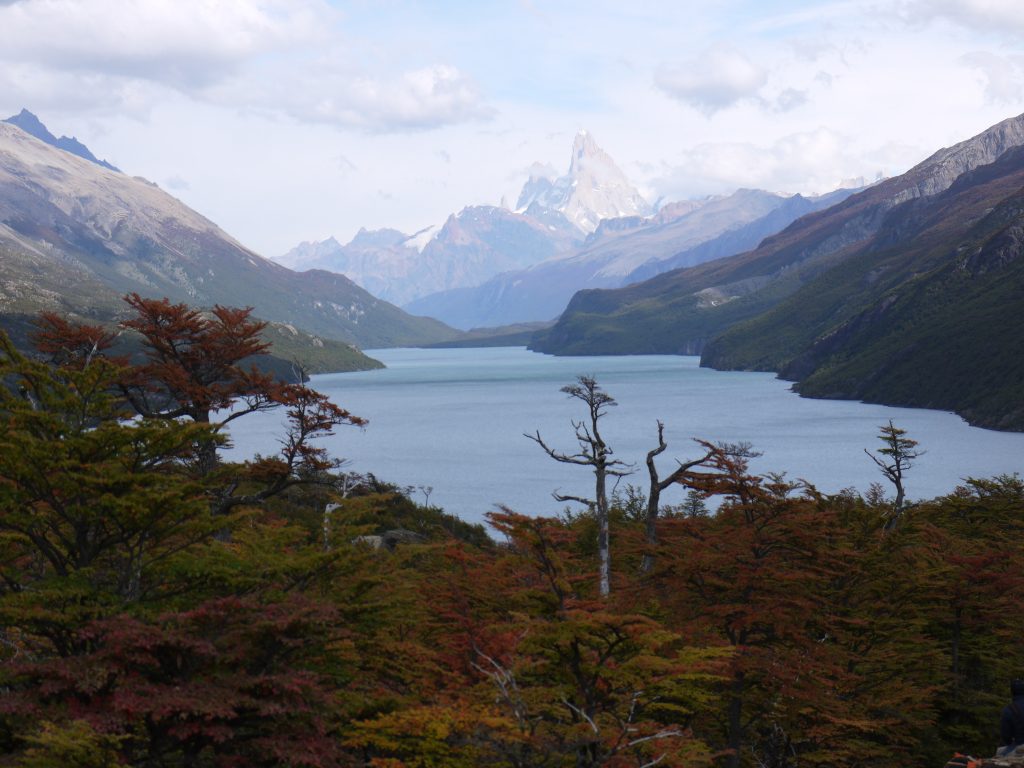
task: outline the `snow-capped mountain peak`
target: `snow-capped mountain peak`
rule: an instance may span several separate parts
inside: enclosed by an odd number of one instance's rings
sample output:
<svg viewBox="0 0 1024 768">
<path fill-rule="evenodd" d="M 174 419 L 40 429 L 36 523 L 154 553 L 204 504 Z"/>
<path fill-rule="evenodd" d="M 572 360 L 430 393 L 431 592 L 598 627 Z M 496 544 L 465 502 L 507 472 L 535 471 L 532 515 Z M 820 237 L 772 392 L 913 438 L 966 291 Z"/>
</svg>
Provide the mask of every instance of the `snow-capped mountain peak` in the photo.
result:
<svg viewBox="0 0 1024 768">
<path fill-rule="evenodd" d="M 592 233 L 603 219 L 650 214 L 652 208 L 587 130 L 581 130 L 574 139 L 568 174 L 553 180 L 531 168 L 530 178 L 524 186 L 517 204 L 517 210 L 524 211 L 532 205 L 558 211 L 584 232 Z"/>
</svg>

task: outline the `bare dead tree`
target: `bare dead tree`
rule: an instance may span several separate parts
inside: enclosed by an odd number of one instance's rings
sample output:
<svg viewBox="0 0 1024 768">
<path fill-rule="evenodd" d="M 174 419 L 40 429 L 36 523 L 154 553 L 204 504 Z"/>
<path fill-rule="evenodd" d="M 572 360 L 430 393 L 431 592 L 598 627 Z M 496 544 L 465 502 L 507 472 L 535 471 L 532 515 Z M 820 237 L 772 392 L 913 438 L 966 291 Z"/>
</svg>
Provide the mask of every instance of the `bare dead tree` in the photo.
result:
<svg viewBox="0 0 1024 768">
<path fill-rule="evenodd" d="M 715 455 L 715 449 L 705 445 L 706 453 L 701 457 L 692 461 L 678 462 L 677 469 L 661 480 L 654 459 L 668 448 L 664 438 L 664 423 L 657 420 L 658 446 L 647 453 L 646 461 L 650 482 L 647 504 L 646 525 L 646 539 L 647 549 L 641 561 L 641 573 L 648 573 L 654 565 L 653 551 L 657 544 L 657 523 L 660 507 L 660 498 L 662 491 L 677 483 L 684 484 L 689 472 L 695 468 L 706 464 Z"/>
<path fill-rule="evenodd" d="M 605 442 L 599 431 L 599 421 L 607 412 L 607 408 L 617 405 L 613 397 L 603 391 L 592 376 L 579 376 L 576 383 L 560 388 L 571 398 L 578 399 L 586 405 L 588 412 L 587 419 L 571 421 L 580 450 L 576 453 L 559 452 L 546 444 L 538 431 L 524 436 L 534 441 L 553 459 L 559 462 L 592 467 L 595 479 L 594 499 L 554 493 L 554 498 L 560 502 L 574 501 L 585 505 L 594 512 L 598 525 L 599 577 L 599 587 L 602 598 L 610 595 L 610 554 L 609 509 L 607 489 L 608 478 L 619 478 L 632 474 L 633 466 L 612 457 L 613 451 Z"/>
</svg>

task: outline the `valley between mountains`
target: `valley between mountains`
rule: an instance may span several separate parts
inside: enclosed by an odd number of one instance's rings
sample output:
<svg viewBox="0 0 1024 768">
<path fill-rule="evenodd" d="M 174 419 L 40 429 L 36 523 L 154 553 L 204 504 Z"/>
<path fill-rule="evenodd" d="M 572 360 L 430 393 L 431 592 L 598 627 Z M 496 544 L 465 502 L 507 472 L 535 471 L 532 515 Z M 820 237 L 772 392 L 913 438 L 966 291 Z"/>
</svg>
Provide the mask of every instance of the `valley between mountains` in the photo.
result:
<svg viewBox="0 0 1024 768">
<path fill-rule="evenodd" d="M 126 293 L 160 296 L 198 306 L 249 306 L 267 322 L 278 365 L 297 360 L 306 372 L 364 369 L 376 365 L 359 348 L 443 345 L 527 344 L 535 351 L 559 355 L 670 353 L 702 355 L 702 365 L 721 369 L 775 371 L 804 395 L 953 410 L 974 425 L 1024 431 L 1024 258 L 1024 117 L 1011 118 L 930 157 L 900 176 L 865 184 L 861 179 L 815 198 L 749 189 L 697 200 L 649 203 L 588 132 L 577 134 L 564 175 L 536 163 L 514 205 L 470 205 L 440 223 L 407 235 L 397 230 L 360 231 L 351 241 L 305 242 L 274 260 L 258 255 L 160 188 L 100 160 L 75 139 L 53 136 L 36 116 L 26 110 L 0 124 L 0 323 L 22 344 L 38 311 L 56 311 L 84 320 L 117 323 Z"/>
</svg>

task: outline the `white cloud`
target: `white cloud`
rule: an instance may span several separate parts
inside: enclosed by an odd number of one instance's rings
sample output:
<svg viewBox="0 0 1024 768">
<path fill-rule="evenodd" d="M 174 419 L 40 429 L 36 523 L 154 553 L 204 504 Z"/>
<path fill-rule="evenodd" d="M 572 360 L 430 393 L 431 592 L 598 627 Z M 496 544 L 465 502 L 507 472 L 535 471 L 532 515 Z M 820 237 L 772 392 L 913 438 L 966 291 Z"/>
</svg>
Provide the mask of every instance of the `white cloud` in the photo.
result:
<svg viewBox="0 0 1024 768">
<path fill-rule="evenodd" d="M 802 106 L 808 102 L 809 98 L 807 91 L 793 88 L 786 88 L 772 101 L 772 106 L 776 111 L 783 112 L 787 112 Z"/>
<path fill-rule="evenodd" d="M 985 98 L 991 103 L 1000 104 L 1019 105 L 1024 99 L 1024 56 L 1001 56 L 990 52 L 978 51 L 961 56 L 959 61 L 977 71 L 984 85 Z"/>
<path fill-rule="evenodd" d="M 291 91 L 300 97 L 291 99 L 282 92 L 282 103 L 291 115 L 302 119 L 378 131 L 418 130 L 489 117 L 492 111 L 484 105 L 478 88 L 473 81 L 456 68 L 448 65 L 436 65 L 404 72 L 391 77 L 373 77 L 366 75 L 348 75 L 342 72 L 327 75 L 313 81 L 314 89 L 321 94 L 315 97 L 307 86 L 305 91 Z"/>
<path fill-rule="evenodd" d="M 679 64 L 661 66 L 655 76 L 655 84 L 668 95 L 697 108 L 708 115 L 729 107 L 745 99 L 755 97 L 767 81 L 767 71 L 749 60 L 743 53 L 732 47 L 720 45 L 706 50 L 700 56 Z"/>
<path fill-rule="evenodd" d="M 742 142 L 704 143 L 684 152 L 673 162 L 667 163 L 662 173 L 650 182 L 659 195 L 669 199 L 682 199 L 711 192 L 728 192 L 740 187 L 762 188 L 771 191 L 809 194 L 829 191 L 837 186 L 842 178 L 859 174 L 863 168 L 844 159 L 848 153 L 849 139 L 836 131 L 823 127 L 812 131 L 789 134 L 767 145 Z"/>
<path fill-rule="evenodd" d="M 553 164 L 549 162 L 534 161 L 524 173 L 518 170 L 514 173 L 514 178 L 526 177 L 530 180 L 544 179 L 553 180 L 557 179 L 560 174 Z"/>
<path fill-rule="evenodd" d="M 455 67 L 444 63 L 410 67 L 375 61 L 372 75 L 353 44 L 341 35 L 342 17 L 323 0 L 24 0 L 0 7 L 0 88 L 37 110 L 56 103 L 66 111 L 144 112 L 165 98 L 169 89 L 199 101 L 289 116 L 295 120 L 387 132 L 425 129 L 489 116 L 476 83 Z"/>
<path fill-rule="evenodd" d="M 987 32 L 1024 34 L 1024 4 L 1017 0 L 907 0 L 902 9 L 904 17 L 913 22 L 919 22 L 942 18 L 969 28 Z"/>
<path fill-rule="evenodd" d="M 200 88 L 225 76 L 253 56 L 312 42 L 322 37 L 324 25 L 333 13 L 318 1 L 254 0 L 98 0 L 24 0 L 0 8 L 0 48 L 5 59 L 31 63 L 56 69 L 154 81 L 182 89 Z"/>
</svg>

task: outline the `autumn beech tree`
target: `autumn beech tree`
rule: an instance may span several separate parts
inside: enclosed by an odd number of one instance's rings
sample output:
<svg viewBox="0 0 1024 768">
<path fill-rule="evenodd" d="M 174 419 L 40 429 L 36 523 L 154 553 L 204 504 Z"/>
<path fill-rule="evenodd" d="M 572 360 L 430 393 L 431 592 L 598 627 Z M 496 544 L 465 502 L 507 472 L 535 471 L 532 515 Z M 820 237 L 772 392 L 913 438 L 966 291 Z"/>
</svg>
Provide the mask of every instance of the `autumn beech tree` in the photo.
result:
<svg viewBox="0 0 1024 768">
<path fill-rule="evenodd" d="M 295 595 L 272 601 L 232 597 L 206 601 L 191 610 L 168 612 L 144 621 L 128 614 L 87 622 L 79 630 L 84 646 L 73 660 L 18 657 L 5 671 L 8 683 L 0 716 L 27 729 L 34 719 L 50 726 L 70 720 L 79 723 L 78 740 L 105 733 L 121 758 L 110 762 L 62 762 L 51 744 L 39 765 L 222 766 L 291 766 L 309 768 L 342 765 L 341 747 L 332 726 L 336 681 L 318 670 L 331 644 L 341 633 L 332 606 Z"/>
<path fill-rule="evenodd" d="M 33 341 L 39 354 L 34 358 L 19 352 L 6 337 L 0 338 L 0 525 L 2 550 L 0 592 L 23 593 L 30 582 L 37 597 L 62 580 L 83 580 L 92 592 L 131 602 L 143 599 L 160 583 L 150 574 L 171 557 L 231 525 L 227 514 L 245 505 L 259 504 L 298 483 L 317 481 L 338 464 L 313 439 L 330 433 L 339 424 L 365 423 L 303 384 L 281 383 L 252 367 L 244 368 L 241 360 L 268 347 L 257 338 L 264 325 L 249 318 L 250 311 L 216 307 L 211 316 L 165 300 L 147 300 L 134 295 L 128 298 L 138 315 L 125 324 L 141 333 L 148 359 L 138 364 L 110 353 L 116 335 L 99 326 L 71 323 L 55 314 L 41 315 Z M 241 415 L 281 407 L 288 415 L 280 453 L 238 466 L 220 466 L 217 457 L 226 426 Z M 41 600 L 37 623 L 60 653 L 72 652 L 61 622 L 47 618 L 51 609 L 61 614 L 64 594 L 57 587 L 52 600 Z M 69 607 L 81 600 L 70 594 Z"/>
<path fill-rule="evenodd" d="M 100 746 L 118 750 L 128 765 L 200 765 L 216 756 L 218 764 L 333 765 L 337 740 L 325 732 L 332 696 L 315 670 L 322 647 L 308 642 L 313 632 L 328 633 L 333 643 L 343 622 L 311 586 L 327 587 L 341 558 L 303 547 L 305 531 L 288 516 L 260 503 L 294 484 L 314 479 L 336 463 L 311 441 L 341 423 L 362 423 L 303 384 L 280 383 L 242 364 L 239 354 L 266 348 L 252 340 L 262 325 L 247 319 L 248 311 L 217 309 L 210 317 L 164 301 L 134 299 L 147 322 L 136 319 L 148 356 L 141 364 L 112 354 L 114 334 L 100 327 L 74 324 L 54 314 L 40 317 L 35 355 L 24 354 L 0 333 L 0 752 L 36 744 L 27 754 L 39 764 L 72 764 L 63 757 Z M 237 415 L 273 407 L 286 411 L 287 425 L 280 454 L 238 466 L 217 460 L 225 426 Z M 225 531 L 235 534 L 230 547 L 215 543 Z M 309 589 L 312 603 L 298 594 Z"/>
<path fill-rule="evenodd" d="M 723 497 L 716 516 L 677 520 L 671 537 L 666 536 L 650 581 L 683 635 L 730 650 L 722 685 L 719 715 L 700 724 L 712 745 L 729 751 L 725 768 L 738 768 L 746 763 L 745 755 L 766 740 L 778 740 L 778 727 L 789 735 L 799 719 L 802 705 L 810 699 L 824 718 L 838 704 L 809 669 L 829 676 L 833 671 L 831 646 L 821 640 L 830 636 L 825 588 L 834 574 L 836 553 L 828 550 L 827 519 L 812 498 L 796 493 L 801 489 L 776 477 L 757 477 L 748 472 L 749 447 L 714 448 L 705 471 L 695 472 L 689 482 L 697 488 Z"/>
<path fill-rule="evenodd" d="M 625 462 L 612 458 L 613 452 L 600 434 L 599 423 L 609 407 L 617 405 L 615 399 L 601 388 L 592 376 L 579 376 L 576 383 L 561 388 L 569 397 L 581 401 L 587 408 L 587 418 L 571 421 L 579 448 L 579 452 L 571 453 L 559 451 L 547 445 L 538 432 L 524 435 L 539 445 L 549 457 L 557 462 L 592 467 L 595 481 L 594 498 L 589 498 L 553 493 L 557 501 L 575 501 L 585 505 L 594 512 L 598 526 L 599 575 L 600 594 L 606 598 L 610 592 L 610 542 L 609 509 L 607 485 L 609 478 L 620 478 L 632 473 L 632 468 Z"/>
<path fill-rule="evenodd" d="M 244 365 L 245 360 L 266 352 L 270 345 L 260 338 L 266 323 L 252 319 L 252 310 L 215 306 L 208 314 L 164 299 L 148 299 L 132 293 L 125 298 L 136 314 L 122 325 L 142 336 L 146 361 L 130 369 L 121 386 L 125 398 L 139 416 L 152 419 L 187 420 L 208 426 L 218 440 L 197 444 L 193 465 L 199 477 L 209 477 L 218 469 L 218 445 L 223 444 L 226 427 L 235 420 L 257 412 L 284 408 L 287 418 L 286 432 L 279 455 L 257 459 L 249 466 L 248 477 L 224 482 L 213 495 L 213 511 L 221 515 L 240 505 L 257 503 L 340 465 L 313 443 L 317 438 L 328 436 L 339 425 L 364 426 L 366 421 L 335 405 L 325 396 L 299 382 L 282 382 L 252 364 Z M 240 494 L 245 479 L 257 482 L 256 490 Z"/>
<path fill-rule="evenodd" d="M 692 734 L 689 723 L 706 700 L 720 661 L 718 652 L 691 647 L 685 638 L 666 629 L 657 619 L 633 612 L 627 599 L 595 598 L 588 556 L 581 553 L 572 523 L 520 515 L 507 511 L 488 514 L 489 521 L 506 539 L 506 545 L 485 554 L 448 549 L 449 573 L 428 582 L 436 589 L 431 604 L 436 616 L 445 618 L 434 639 L 448 689 L 437 692 L 431 700 L 354 726 L 348 743 L 366 750 L 367 764 L 467 768 L 484 765 L 504 765 L 525 768 L 661 766 L 668 768 L 696 768 L 712 764 L 708 749 Z"/>
<path fill-rule="evenodd" d="M 83 599 L 82 589 L 110 600 L 136 601 L 152 587 L 145 574 L 180 550 L 210 535 L 212 528 L 200 485 L 181 472 L 181 463 L 199 445 L 215 440 L 206 426 L 148 419 L 129 421 L 130 412 L 115 391 L 125 368 L 100 356 L 67 355 L 67 365 L 58 367 L 30 358 L 16 350 L 6 336 L 0 335 L 0 594 L 1 611 L 25 611 L 27 619 L 61 654 L 72 651 L 66 624 L 77 620 L 77 610 L 89 614 L 91 599 Z"/>
</svg>

